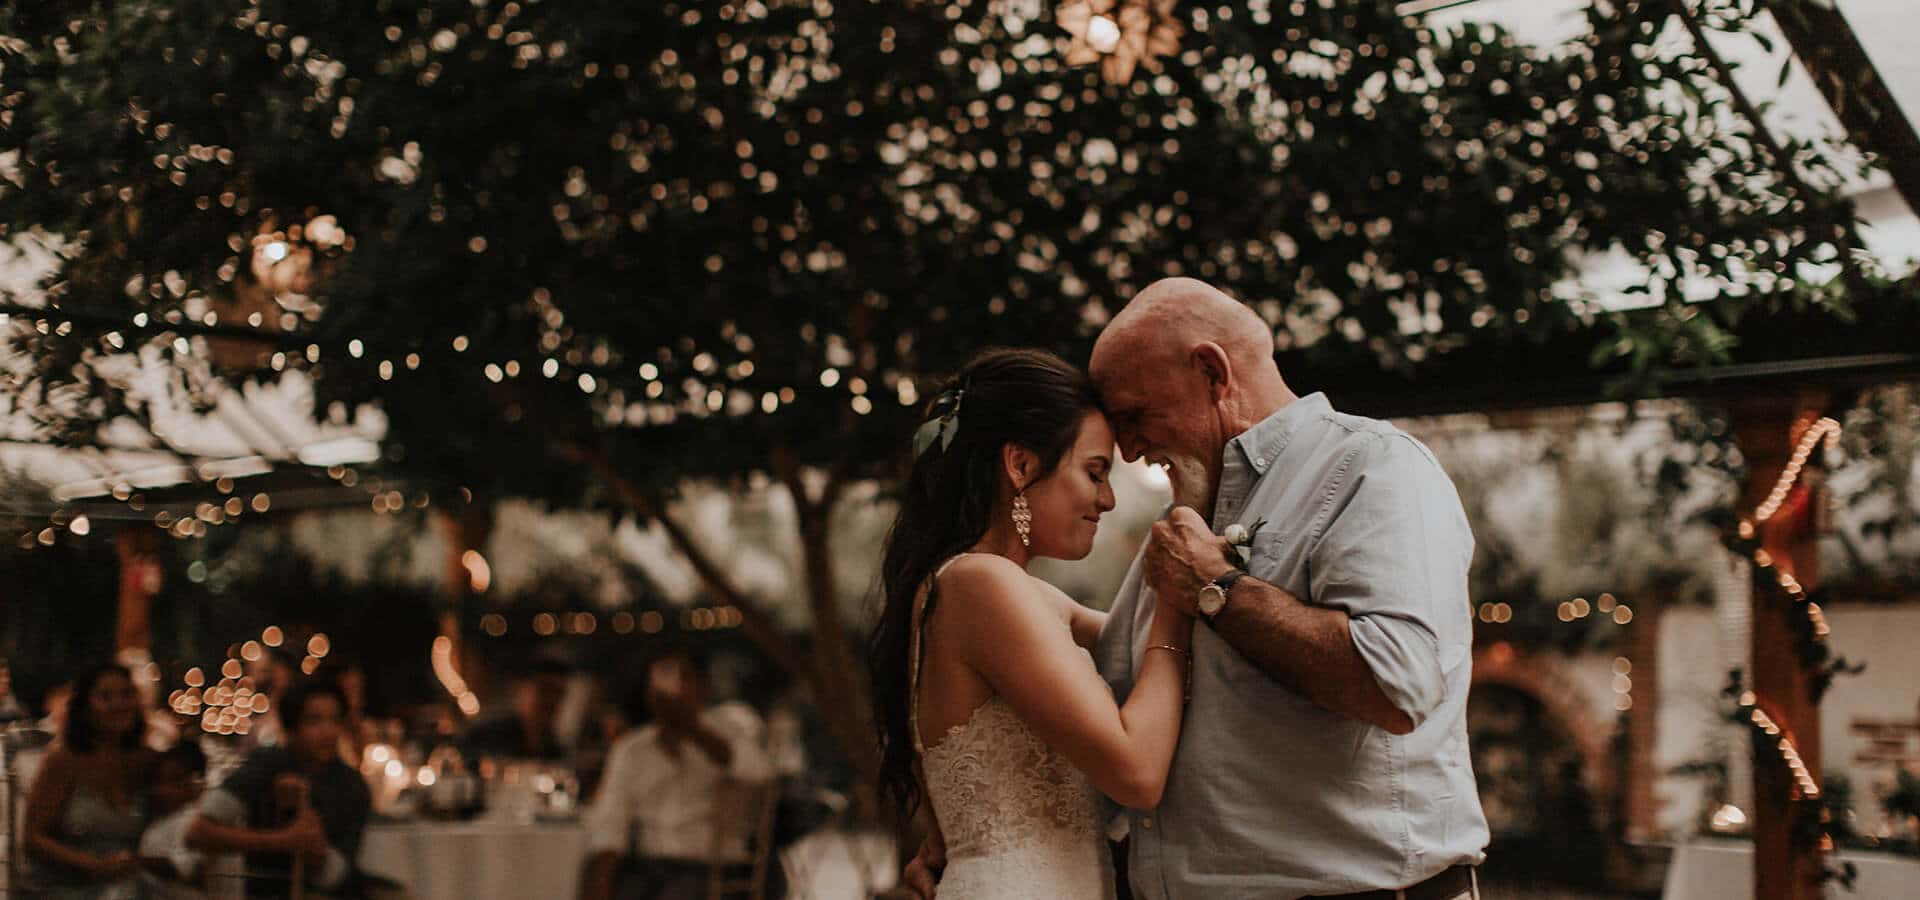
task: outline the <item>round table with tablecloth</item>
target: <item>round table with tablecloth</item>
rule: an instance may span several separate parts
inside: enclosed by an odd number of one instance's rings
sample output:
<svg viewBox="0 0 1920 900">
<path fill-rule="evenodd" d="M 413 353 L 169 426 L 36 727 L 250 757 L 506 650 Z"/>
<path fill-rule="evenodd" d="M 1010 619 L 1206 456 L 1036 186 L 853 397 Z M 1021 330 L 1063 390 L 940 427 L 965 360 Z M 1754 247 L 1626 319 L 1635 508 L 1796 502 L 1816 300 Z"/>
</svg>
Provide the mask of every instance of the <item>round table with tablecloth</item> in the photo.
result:
<svg viewBox="0 0 1920 900">
<path fill-rule="evenodd" d="M 359 860 L 361 870 L 401 882 L 416 900 L 567 900 L 576 897 L 589 846 L 587 830 L 577 823 L 421 822 L 370 825 L 364 835 Z"/>
</svg>

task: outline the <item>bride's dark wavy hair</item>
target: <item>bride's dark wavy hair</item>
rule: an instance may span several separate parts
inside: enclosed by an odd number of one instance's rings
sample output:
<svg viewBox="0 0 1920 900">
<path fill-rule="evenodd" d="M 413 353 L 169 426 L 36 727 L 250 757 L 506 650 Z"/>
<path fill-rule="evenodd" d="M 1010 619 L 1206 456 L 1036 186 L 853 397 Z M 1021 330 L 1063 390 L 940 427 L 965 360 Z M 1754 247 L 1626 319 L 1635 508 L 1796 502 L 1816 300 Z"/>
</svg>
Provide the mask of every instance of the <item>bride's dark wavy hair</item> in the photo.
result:
<svg viewBox="0 0 1920 900">
<path fill-rule="evenodd" d="M 911 816 L 921 800 L 910 727 L 910 648 L 913 603 L 920 587 L 943 561 L 977 543 L 991 524 L 1003 447 L 1015 443 L 1035 453 L 1041 465 L 1038 479 L 1051 474 L 1075 443 L 1085 415 L 1099 410 L 1098 396 L 1084 373 L 1051 352 L 1034 349 L 989 349 L 976 354 L 945 383 L 927 409 L 926 420 L 937 420 L 959 405 L 957 430 L 946 449 L 938 438 L 913 461 L 900 498 L 900 509 L 886 543 L 882 569 L 883 607 L 871 637 L 868 654 L 881 756 L 879 796 L 903 820 Z M 930 591 L 922 616 L 931 617 L 939 598 Z"/>
</svg>

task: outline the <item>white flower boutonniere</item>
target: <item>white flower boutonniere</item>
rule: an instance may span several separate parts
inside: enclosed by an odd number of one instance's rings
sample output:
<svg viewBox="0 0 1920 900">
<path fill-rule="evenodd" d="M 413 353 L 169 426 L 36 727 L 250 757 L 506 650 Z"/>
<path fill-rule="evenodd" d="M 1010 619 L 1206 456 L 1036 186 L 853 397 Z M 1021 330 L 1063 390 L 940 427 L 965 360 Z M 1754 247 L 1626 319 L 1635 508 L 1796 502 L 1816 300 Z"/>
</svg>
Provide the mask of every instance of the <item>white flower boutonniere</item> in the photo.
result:
<svg viewBox="0 0 1920 900">
<path fill-rule="evenodd" d="M 1237 568 L 1244 570 L 1247 569 L 1246 548 L 1250 547 L 1253 534 L 1266 524 L 1263 518 L 1250 526 L 1238 523 L 1227 526 L 1222 536 L 1228 542 L 1227 555 Z"/>
</svg>

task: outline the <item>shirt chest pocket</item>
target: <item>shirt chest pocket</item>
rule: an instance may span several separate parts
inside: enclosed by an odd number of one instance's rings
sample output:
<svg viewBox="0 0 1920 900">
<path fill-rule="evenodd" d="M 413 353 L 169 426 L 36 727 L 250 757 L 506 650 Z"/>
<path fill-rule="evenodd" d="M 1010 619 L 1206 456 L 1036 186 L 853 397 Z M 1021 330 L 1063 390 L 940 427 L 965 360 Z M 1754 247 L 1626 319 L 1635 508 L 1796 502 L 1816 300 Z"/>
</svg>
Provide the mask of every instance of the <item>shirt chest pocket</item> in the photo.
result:
<svg viewBox="0 0 1920 900">
<path fill-rule="evenodd" d="M 1249 574 L 1263 582 L 1279 587 L 1301 599 L 1310 602 L 1310 576 L 1307 557 L 1307 531 L 1304 526 L 1282 527 L 1269 526 L 1253 536 L 1247 557 Z"/>
</svg>

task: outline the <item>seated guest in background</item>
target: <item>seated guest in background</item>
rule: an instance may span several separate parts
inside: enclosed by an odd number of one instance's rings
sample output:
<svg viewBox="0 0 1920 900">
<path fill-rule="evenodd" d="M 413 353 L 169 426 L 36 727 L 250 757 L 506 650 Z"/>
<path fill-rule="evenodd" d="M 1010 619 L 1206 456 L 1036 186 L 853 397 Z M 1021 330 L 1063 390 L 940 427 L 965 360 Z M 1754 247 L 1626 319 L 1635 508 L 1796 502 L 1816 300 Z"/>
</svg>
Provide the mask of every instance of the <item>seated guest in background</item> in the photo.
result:
<svg viewBox="0 0 1920 900">
<path fill-rule="evenodd" d="M 30 710 L 38 709 L 44 714 L 33 719 L 31 711 L 24 723 L 28 729 L 46 734 L 56 743 L 65 726 L 73 686 L 70 681 L 56 684 L 46 689 L 35 702 L 31 701 L 27 703 Z M 15 784 L 31 786 L 45 757 L 53 747 L 45 744 L 40 746 L 31 746 L 15 751 L 9 760 L 14 766 Z"/>
<path fill-rule="evenodd" d="M 547 659 L 538 662 L 515 678 L 513 689 L 513 708 L 511 714 L 481 720 L 473 725 L 457 743 L 462 755 L 471 763 L 483 757 L 564 761 L 568 752 L 561 742 L 556 724 L 561 705 L 566 696 L 571 668 L 563 662 Z"/>
<path fill-rule="evenodd" d="M 33 865 L 23 895 L 66 900 L 139 897 L 147 882 L 134 851 L 147 821 L 146 787 L 154 756 L 143 747 L 144 720 L 130 672 L 122 666 L 107 664 L 89 670 L 76 681 L 61 730 L 61 739 L 48 751 L 28 794 L 21 847 Z"/>
<path fill-rule="evenodd" d="M 28 718 L 26 707 L 17 698 L 13 690 L 9 663 L 4 658 L 0 658 L 0 725 Z"/>
<path fill-rule="evenodd" d="M 584 696 L 572 763 L 582 799 L 591 797 L 603 774 L 608 753 L 614 741 L 632 727 L 622 698 L 614 698 L 597 677 L 590 684 Z"/>
<path fill-rule="evenodd" d="M 704 896 L 709 863 L 749 863 L 750 856 L 737 821 L 721 822 L 716 800 L 723 781 L 762 785 L 774 777 L 763 743 L 761 720 L 751 708 L 738 702 L 708 706 L 706 670 L 686 651 L 669 651 L 650 664 L 643 697 L 650 722 L 623 735 L 612 745 L 598 792 L 585 817 L 592 851 L 583 888 L 584 900 L 677 900 Z M 714 860 L 716 828 L 732 829 Z M 766 896 L 783 896 L 776 886 Z"/>
<path fill-rule="evenodd" d="M 155 762 L 149 796 L 152 821 L 140 839 L 138 854 L 147 869 L 169 885 L 168 897 L 198 896 L 184 887 L 201 883 L 203 856 L 186 846 L 186 832 L 196 814 L 195 806 L 203 791 L 207 760 L 198 742 L 187 738 L 160 754 Z"/>
<path fill-rule="evenodd" d="M 374 740 L 367 717 L 367 678 L 364 668 L 356 663 L 349 663 L 339 669 L 337 681 L 348 702 L 342 739 L 342 755 L 345 760 L 361 760 L 366 745 Z"/>
<path fill-rule="evenodd" d="M 222 783 L 202 796 L 186 836 L 188 847 L 205 852 L 237 852 L 246 854 L 248 893 L 253 897 L 289 895 L 295 858 L 302 862 L 308 897 L 321 890 L 330 896 L 357 896 L 361 892 L 353 867 L 371 808 L 370 792 L 360 773 L 342 762 L 338 753 L 348 701 L 338 686 L 326 681 L 307 680 L 284 691 L 276 706 L 285 738 L 281 746 L 255 749 Z"/>
</svg>

